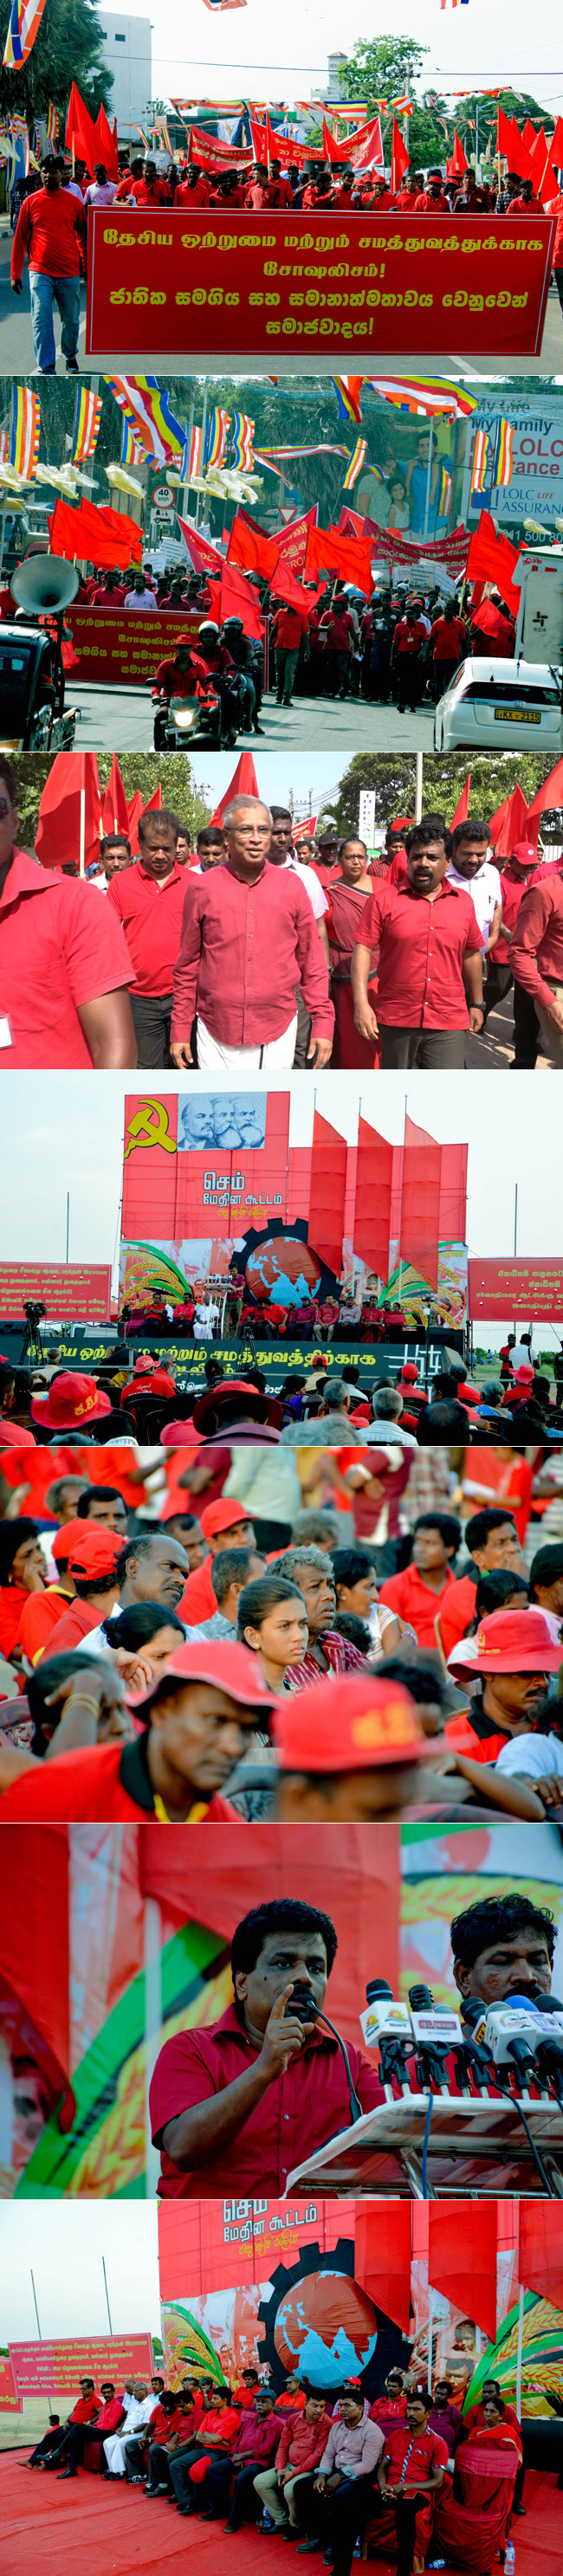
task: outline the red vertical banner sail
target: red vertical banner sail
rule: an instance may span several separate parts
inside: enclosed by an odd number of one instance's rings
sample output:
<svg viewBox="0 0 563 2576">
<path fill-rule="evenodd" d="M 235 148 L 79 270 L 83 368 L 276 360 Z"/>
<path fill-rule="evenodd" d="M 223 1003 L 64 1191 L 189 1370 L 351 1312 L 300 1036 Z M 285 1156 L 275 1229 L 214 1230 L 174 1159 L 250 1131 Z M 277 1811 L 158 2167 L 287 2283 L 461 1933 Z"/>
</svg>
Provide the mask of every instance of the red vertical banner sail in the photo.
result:
<svg viewBox="0 0 563 2576">
<path fill-rule="evenodd" d="M 355 2277 L 376 2305 L 407 2335 L 409 2330 L 411 2294 L 410 2290 L 411 2268 L 412 2211 L 409 2203 L 396 2201 L 390 2204 L 378 2203 L 377 2208 L 366 2207 L 361 2203 L 356 2206 L 355 2223 Z"/>
<path fill-rule="evenodd" d="M 556 2309 L 563 2310 L 563 2228 L 560 2202 L 543 2204 L 522 2201 L 519 2206 L 520 2243 L 519 2274 L 521 2285 L 547 2301 Z"/>
<path fill-rule="evenodd" d="M 439 1243 L 466 1243 L 466 1221 L 468 1146 L 461 1143 L 442 1145 L 439 1208 Z"/>
<path fill-rule="evenodd" d="M 315 1108 L 311 1165 L 308 1237 L 311 1249 L 339 1277 L 341 1272 L 347 1166 L 347 1145 L 337 1131 Z"/>
<path fill-rule="evenodd" d="M 122 1231 L 125 1240 L 174 1240 L 176 1231 L 177 1124 L 178 1102 L 173 1094 L 163 1098 L 151 1092 L 126 1097 L 125 1113 Z"/>
<path fill-rule="evenodd" d="M 442 1149 L 429 1133 L 415 1126 L 407 1115 L 405 1120 L 399 1258 L 418 1272 L 427 1285 L 437 1289 Z"/>
<path fill-rule="evenodd" d="M 361 1112 L 359 1118 L 356 1169 L 356 1189 L 353 1236 L 354 1250 L 386 1285 L 389 1277 L 390 1257 L 391 1206 L 393 1177 L 393 1146 L 364 1121 Z"/>
<path fill-rule="evenodd" d="M 453 2201 L 438 2207 L 429 2205 L 429 2239 L 428 2272 L 429 2286 L 439 2292 L 465 2315 L 472 2319 L 494 2344 L 497 2328 L 497 2209 L 494 2201 L 473 2206 Z"/>
</svg>

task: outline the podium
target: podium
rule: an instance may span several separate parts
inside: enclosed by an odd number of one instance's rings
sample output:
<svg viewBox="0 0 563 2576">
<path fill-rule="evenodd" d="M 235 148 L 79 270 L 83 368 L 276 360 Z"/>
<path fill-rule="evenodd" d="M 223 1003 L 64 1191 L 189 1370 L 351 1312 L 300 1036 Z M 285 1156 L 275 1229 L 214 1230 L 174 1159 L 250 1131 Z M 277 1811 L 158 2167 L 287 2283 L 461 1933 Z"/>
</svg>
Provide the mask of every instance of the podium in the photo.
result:
<svg viewBox="0 0 563 2576">
<path fill-rule="evenodd" d="M 334 2136 L 294 2169 L 287 2179 L 286 2197 L 305 2195 L 423 2198 L 422 2155 L 429 2100 L 432 2106 L 428 2144 L 426 2198 L 492 2198 L 547 2197 L 515 2100 L 500 2091 L 483 2092 L 479 2097 L 452 2093 L 430 2095 L 428 2091 L 406 2091 L 401 2099 L 393 2099 L 389 2087 L 387 2100 L 361 2116 L 357 2123 Z M 523 2091 L 518 2097 L 555 2197 L 563 2199 L 563 2110 L 546 2091 L 539 2098 Z"/>
</svg>

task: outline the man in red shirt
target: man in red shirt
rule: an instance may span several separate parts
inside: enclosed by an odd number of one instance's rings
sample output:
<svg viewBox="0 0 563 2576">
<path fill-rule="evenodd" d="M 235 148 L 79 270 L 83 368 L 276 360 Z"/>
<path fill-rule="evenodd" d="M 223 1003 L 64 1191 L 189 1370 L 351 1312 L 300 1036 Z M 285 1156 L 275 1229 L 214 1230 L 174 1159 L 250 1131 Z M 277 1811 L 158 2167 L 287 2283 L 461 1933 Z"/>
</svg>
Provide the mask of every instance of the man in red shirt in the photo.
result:
<svg viewBox="0 0 563 2576">
<path fill-rule="evenodd" d="M 282 175 L 281 163 L 279 159 L 272 159 L 270 167 L 270 204 L 272 208 L 284 209 L 293 207 L 293 192 L 287 175 Z"/>
<path fill-rule="evenodd" d="M 350 2094 L 341 2052 L 330 2032 L 317 2028 L 316 2013 L 323 2010 L 337 1938 L 330 1918 L 304 1902 L 281 1898 L 257 1907 L 239 1923 L 233 1937 L 231 1959 L 234 2000 L 218 2023 L 205 2030 L 179 2032 L 160 2050 L 149 2092 L 153 2141 L 161 2150 L 161 2189 L 163 2196 L 199 2198 L 203 2179 L 209 2196 L 254 2192 L 283 2196 L 290 2171 L 325 2140 L 350 2124 Z M 381 2101 L 383 2091 L 373 2063 L 350 2045 L 351 2076 L 365 2111 Z"/>
<path fill-rule="evenodd" d="M 9 760 L 0 756 L 0 1069 L 135 1067 L 137 1054 L 128 988 L 132 969 L 123 933 L 94 888 L 47 869 L 17 846 L 16 777 Z"/>
<path fill-rule="evenodd" d="M 518 1069 L 535 1069 L 539 1039 L 538 1020 L 533 992 L 514 973 L 514 950 L 518 940 L 520 908 L 524 897 L 532 887 L 541 887 L 542 893 L 559 872 L 557 862 L 539 862 L 537 845 L 524 837 L 516 844 L 500 874 L 502 905 L 501 931 L 491 960 L 487 967 L 485 1013 L 486 1018 L 509 990 L 514 975 L 514 1066 Z"/>
<path fill-rule="evenodd" d="M 515 213 L 522 214 L 536 215 L 541 213 L 542 209 L 540 201 L 533 191 L 533 182 L 529 179 L 525 179 L 522 184 L 521 193 L 511 198 L 509 211 L 511 215 Z"/>
<path fill-rule="evenodd" d="M 442 2489 L 448 2458 L 448 2445 L 429 2426 L 428 2420 L 433 2404 L 432 2392 L 418 2388 L 408 2394 L 406 2424 L 395 2423 L 386 2433 L 384 2458 L 377 2473 L 383 2501 L 394 2504 L 397 2535 L 397 2576 L 412 2576 L 417 2540 L 422 2538 L 421 2523 L 422 2517 L 425 2554 L 432 2527 L 432 2497 Z"/>
<path fill-rule="evenodd" d="M 205 1641 L 200 1647 L 192 1643 L 179 1646 L 144 1697 L 135 1703 L 135 1718 L 140 1731 L 128 1741 L 119 1738 L 31 1764 L 4 1793 L 2 1816 L 66 1821 L 141 1821 L 148 1816 L 162 1823 L 240 1822 L 220 1789 L 244 1753 L 256 1726 L 267 1727 L 272 1697 L 261 1681 L 258 1658 L 237 1644 Z"/>
<path fill-rule="evenodd" d="M 182 941 L 174 982 L 171 1055 L 180 1072 L 192 1064 L 191 1029 L 197 1011 L 198 1066 L 246 1069 L 293 1065 L 297 1031 L 296 986 L 300 983 L 305 1008 L 313 1018 L 309 1057 L 319 1071 L 330 1059 L 335 1013 L 328 994 L 328 972 L 308 897 L 294 872 L 267 867 L 272 822 L 268 807 L 245 795 L 234 798 L 222 818 L 229 854 L 226 865 L 205 878 L 191 877 L 187 888 Z"/>
<path fill-rule="evenodd" d="M 308 617 L 293 607 L 283 603 L 276 607 L 271 623 L 271 638 L 274 646 L 277 694 L 277 703 L 289 706 L 292 701 L 292 692 L 302 639 L 308 632 Z"/>
<path fill-rule="evenodd" d="M 331 607 L 323 613 L 320 623 L 320 630 L 326 634 L 327 643 L 326 664 L 326 695 L 344 700 L 347 695 L 352 654 L 357 631 L 357 626 L 348 604 L 344 582 L 336 581 Z"/>
<path fill-rule="evenodd" d="M 392 643 L 392 679 L 397 688 L 397 710 L 414 712 L 418 706 L 421 687 L 421 657 L 428 641 L 426 624 L 418 612 L 418 604 L 414 603 L 405 613 L 395 626 Z"/>
<path fill-rule="evenodd" d="M 58 2459 L 68 2447 L 71 2428 L 76 2427 L 80 2433 L 98 2418 L 102 2399 L 96 2394 L 94 2382 L 91 2378 L 85 2376 L 79 2382 L 81 2395 L 60 2433 L 58 2440 L 51 2448 L 48 2458 L 37 2461 L 38 2468 L 52 2470 L 56 2468 Z"/>
<path fill-rule="evenodd" d="M 406 834 L 407 880 L 397 887 L 382 879 L 367 899 L 351 964 L 355 1024 L 364 1039 L 380 1038 L 382 1067 L 464 1067 L 466 1029 L 479 1034 L 483 1023 L 481 934 L 470 895 L 453 886 L 448 876 L 452 845 L 449 831 L 440 837 L 431 817 Z M 369 976 L 373 973 L 372 951 L 378 951 L 377 1020 L 368 995 Z"/>
<path fill-rule="evenodd" d="M 415 197 L 413 210 L 418 212 L 443 213 L 451 214 L 450 203 L 442 185 L 441 175 L 438 170 L 429 171 L 426 187 Z"/>
<path fill-rule="evenodd" d="M 136 156 L 132 161 L 131 166 L 125 170 L 117 186 L 114 203 L 134 203 L 134 187 L 142 181 L 143 173 L 143 161 L 142 156 Z"/>
<path fill-rule="evenodd" d="M 185 870 L 176 862 L 177 819 L 171 811 L 150 809 L 140 817 L 138 828 L 141 858 L 112 880 L 106 900 L 122 924 L 133 967 L 131 998 L 139 1065 L 154 1070 L 170 1066 L 170 1033 L 173 977 L 181 942 L 186 883 Z"/>
<path fill-rule="evenodd" d="M 448 600 L 442 613 L 434 620 L 430 632 L 430 650 L 434 668 L 434 693 L 436 700 L 444 694 L 454 673 L 467 651 L 467 630 L 463 620 L 457 616 L 454 602 Z"/>
<path fill-rule="evenodd" d="M 178 1611 L 187 1626 L 199 1626 L 217 1614 L 217 1601 L 211 1580 L 214 1560 L 225 1548 L 245 1551 L 256 1546 L 254 1527 L 245 1507 L 234 1498 L 220 1497 L 208 1505 L 200 1516 L 200 1528 L 208 1550 L 203 1562 L 189 1575 Z"/>
<path fill-rule="evenodd" d="M 464 175 L 461 188 L 454 197 L 453 210 L 455 214 L 461 212 L 478 213 L 487 209 L 488 191 L 478 186 L 473 172 L 469 168 Z"/>
<path fill-rule="evenodd" d="M 56 304 L 61 318 L 61 350 L 66 360 L 67 372 L 78 372 L 78 343 L 80 308 L 80 254 L 86 247 L 87 219 L 83 205 L 64 184 L 64 164 L 59 156 L 47 155 L 42 163 L 43 188 L 23 201 L 12 246 L 11 279 L 13 293 L 22 294 L 22 276 L 26 253 L 29 261 L 33 344 L 37 370 L 42 373 L 55 373 L 56 353 L 53 324 L 53 309 Z"/>
<path fill-rule="evenodd" d="M 63 2441 L 59 2444 L 57 2454 L 66 2458 L 67 2466 L 58 2474 L 66 2479 L 77 2475 L 78 2464 L 83 2462 L 85 2448 L 91 2445 L 97 2450 L 109 2435 L 117 2431 L 125 2421 L 123 2401 L 116 2393 L 114 2383 L 101 2383 L 101 2405 L 97 2399 L 93 2401 L 99 2408 L 97 2415 L 91 2419 L 87 2416 L 79 2417 L 77 2408 L 71 2418 Z"/>
<path fill-rule="evenodd" d="M 143 164 L 142 178 L 133 183 L 131 194 L 134 202 L 139 209 L 149 207 L 156 208 L 170 206 L 172 202 L 170 190 L 165 180 L 158 176 L 155 161 L 147 157 Z"/>
<path fill-rule="evenodd" d="M 123 1537 L 98 1524 L 84 1522 L 79 1525 L 79 1536 L 71 1536 L 68 1558 L 68 1570 L 74 1589 L 74 1595 L 58 1622 L 56 1630 L 47 1637 L 43 1651 L 49 1660 L 51 1655 L 70 1651 L 77 1645 L 109 1615 L 115 1601 L 116 1587 L 115 1572 L 123 1547 Z"/>
<path fill-rule="evenodd" d="M 540 868 L 523 897 L 511 946 L 511 959 L 515 986 L 530 1000 L 537 1014 L 545 1052 L 560 1067 L 563 1063 L 563 877 L 558 867 L 551 866 L 546 872 Z"/>
<path fill-rule="evenodd" d="M 257 211 L 267 210 L 270 205 L 269 181 L 267 165 L 254 163 L 250 182 L 245 191 L 244 200 L 245 207 Z"/>
<path fill-rule="evenodd" d="M 394 195 L 391 201 L 396 211 L 405 212 L 413 211 L 419 193 L 417 173 L 410 168 L 405 174 L 403 185 Z"/>
<path fill-rule="evenodd" d="M 175 199 L 175 207 L 186 211 L 209 207 L 210 197 L 209 182 L 204 170 L 189 164 L 183 180 L 176 190 Z"/>
<path fill-rule="evenodd" d="M 420 1650 L 436 1649 L 435 1619 L 454 1584 L 452 1565 L 459 1548 L 461 1536 L 460 1522 L 452 1515 L 430 1512 L 419 1517 L 414 1524 L 411 1562 L 402 1573 L 392 1576 L 381 1586 L 380 1600 L 414 1628 Z"/>
<path fill-rule="evenodd" d="M 522 1570 L 522 1560 L 512 1513 L 501 1508 L 483 1508 L 465 1523 L 464 1536 L 471 1558 L 470 1568 L 450 1586 L 440 1614 L 440 1647 L 447 1661 L 454 1646 L 462 1639 L 474 1616 L 477 1585 L 481 1576 L 496 1569 L 519 1576 Z"/>
<path fill-rule="evenodd" d="M 206 2453 L 214 2459 L 217 2454 L 222 2462 L 225 2456 L 230 2458 L 240 2431 L 241 2422 L 240 2411 L 232 2405 L 230 2389 L 223 2383 L 213 2389 L 210 2408 L 200 2418 L 191 2441 L 186 2448 L 178 2448 L 169 2457 L 169 2471 L 171 2484 L 178 2511 L 187 2518 L 201 2506 L 201 2487 L 206 2483 L 206 2479 L 193 2484 L 190 2477 L 191 2466 L 199 2468 Z"/>
</svg>

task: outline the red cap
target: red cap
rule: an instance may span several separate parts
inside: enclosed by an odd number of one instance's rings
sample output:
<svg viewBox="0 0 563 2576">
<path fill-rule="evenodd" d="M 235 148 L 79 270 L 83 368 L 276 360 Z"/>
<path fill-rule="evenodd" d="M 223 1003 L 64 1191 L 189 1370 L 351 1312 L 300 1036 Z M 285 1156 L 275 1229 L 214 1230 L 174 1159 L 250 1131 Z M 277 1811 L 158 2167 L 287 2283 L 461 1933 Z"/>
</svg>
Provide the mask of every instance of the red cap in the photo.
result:
<svg viewBox="0 0 563 2576">
<path fill-rule="evenodd" d="M 281 1428 L 284 1409 L 280 1403 L 259 1391 L 252 1381 L 233 1378 L 218 1383 L 199 1398 L 193 1410 L 192 1420 L 196 1430 L 204 1430 L 210 1415 L 217 1405 L 234 1396 L 244 1398 L 244 1412 L 249 1412 L 259 1421 L 273 1428 Z"/>
<path fill-rule="evenodd" d="M 537 868 L 539 864 L 537 844 L 528 839 L 524 838 L 516 843 L 512 856 L 524 864 L 529 865 L 532 861 Z"/>
<path fill-rule="evenodd" d="M 124 1539 L 101 1525 L 91 1521 L 80 1524 L 81 1536 L 72 1540 L 68 1561 L 69 1570 L 73 1578 L 93 1581 L 98 1576 L 111 1575 L 124 1546 Z"/>
<path fill-rule="evenodd" d="M 215 1501 L 209 1504 L 200 1516 L 200 1526 L 203 1536 L 207 1539 L 250 1519 L 249 1508 L 234 1498 L 218 1497 Z"/>
<path fill-rule="evenodd" d="M 110 1397 L 100 1390 L 92 1376 L 69 1371 L 60 1374 L 52 1381 L 47 1395 L 32 1398 L 30 1409 L 32 1417 L 42 1425 L 56 1429 L 69 1429 L 87 1419 L 99 1419 L 112 1411 Z"/>
<path fill-rule="evenodd" d="M 79 1546 L 84 1536 L 86 1528 L 92 1525 L 83 1519 L 75 1517 L 70 1520 L 61 1524 L 56 1530 L 51 1541 L 51 1551 L 56 1563 L 63 1562 L 67 1564 L 72 1546 Z"/>
<path fill-rule="evenodd" d="M 336 1773 L 416 1762 L 425 1749 L 415 1706 L 401 1685 L 362 1675 L 342 1675 L 275 1701 L 271 1732 L 277 1749 L 279 1766 L 283 1772 Z"/>
<path fill-rule="evenodd" d="M 401 1369 L 399 1383 L 404 1382 L 412 1383 L 416 1381 L 418 1376 L 418 1369 L 415 1363 L 407 1362 L 403 1364 Z"/>
<path fill-rule="evenodd" d="M 139 1714 L 148 1707 L 163 1682 L 169 1679 L 200 1680 L 222 1689 L 239 1704 L 261 1712 L 272 1707 L 272 1695 L 262 1680 L 259 1658 L 238 1642 L 208 1640 L 202 1636 L 201 1643 L 193 1641 L 179 1647 L 160 1670 L 149 1691 L 137 1696 L 131 1692 L 127 1695 L 130 1703 Z"/>
<path fill-rule="evenodd" d="M 546 1620 L 538 1610 L 531 1608 L 522 1612 L 498 1611 L 482 1621 L 476 1636 L 476 1653 L 472 1661 L 472 1670 L 492 1675 L 496 1673 L 557 1672 L 563 1662 L 563 1646 L 554 1644 Z"/>
</svg>

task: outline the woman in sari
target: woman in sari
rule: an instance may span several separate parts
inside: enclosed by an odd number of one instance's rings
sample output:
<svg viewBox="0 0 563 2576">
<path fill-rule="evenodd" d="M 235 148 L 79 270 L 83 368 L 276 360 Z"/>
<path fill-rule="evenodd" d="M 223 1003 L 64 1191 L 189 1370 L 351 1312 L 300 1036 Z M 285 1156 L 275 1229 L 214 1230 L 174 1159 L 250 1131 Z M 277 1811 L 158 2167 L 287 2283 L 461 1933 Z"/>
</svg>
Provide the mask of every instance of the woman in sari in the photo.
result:
<svg viewBox="0 0 563 2576">
<path fill-rule="evenodd" d="M 366 901 L 372 890 L 372 873 L 368 867 L 366 847 L 362 841 L 351 837 L 341 844 L 338 871 L 330 878 L 329 910 L 326 920 L 331 958 L 331 993 L 335 1009 L 335 1028 L 332 1061 L 337 1068 L 373 1067 L 379 1062 L 378 1042 L 363 1040 L 355 1027 L 351 977 L 351 956 L 359 935 L 359 926 Z M 370 972 L 369 991 L 375 991 L 375 977 Z"/>
<path fill-rule="evenodd" d="M 517 2475 L 522 2458 L 522 2442 L 518 2426 L 504 2421 L 504 2405 L 500 2395 L 491 2393 L 483 2401 L 483 2424 L 474 2427 L 458 2447 L 454 2475 L 437 2498 L 434 2535 L 436 2554 L 443 2553 L 448 2564 L 462 2568 L 465 2576 L 488 2576 L 507 2540 Z"/>
</svg>

